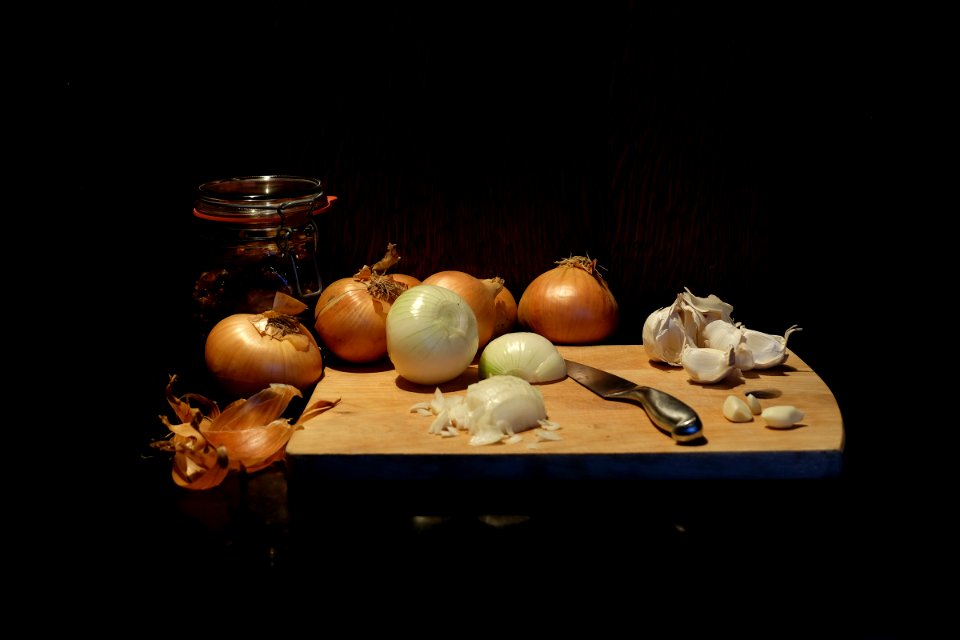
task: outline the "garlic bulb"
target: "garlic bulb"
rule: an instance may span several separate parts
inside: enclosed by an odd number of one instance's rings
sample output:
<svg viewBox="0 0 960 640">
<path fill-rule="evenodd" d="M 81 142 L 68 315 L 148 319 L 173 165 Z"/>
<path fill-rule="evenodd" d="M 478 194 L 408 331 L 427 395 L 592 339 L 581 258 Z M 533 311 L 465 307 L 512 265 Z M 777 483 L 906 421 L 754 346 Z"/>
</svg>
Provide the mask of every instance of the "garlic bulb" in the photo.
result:
<svg viewBox="0 0 960 640">
<path fill-rule="evenodd" d="M 787 357 L 786 347 L 788 338 L 792 333 L 801 329 L 795 325 L 787 329 L 783 336 L 778 336 L 747 329 L 743 331 L 745 345 L 750 349 L 753 359 L 753 369 L 766 369 L 783 363 Z"/>
<path fill-rule="evenodd" d="M 684 301 L 682 293 L 678 295 L 674 303 L 670 306 L 659 309 L 650 314 L 644 324 L 642 334 L 645 351 L 651 360 L 663 362 L 675 366 L 681 366 L 681 358 L 683 350 L 688 344 L 696 346 L 699 333 L 704 321 L 702 314 Z"/>
<path fill-rule="evenodd" d="M 762 412 L 762 407 L 759 399 L 755 395 L 748 393 L 746 396 L 746 403 L 751 411 L 752 415 L 760 415 Z"/>
<path fill-rule="evenodd" d="M 732 422 L 748 422 L 753 420 L 753 415 L 750 408 L 745 401 L 734 395 L 729 395 L 725 400 L 722 409 L 723 414 L 725 418 Z"/>
<path fill-rule="evenodd" d="M 681 363 L 691 380 L 698 383 L 709 384 L 719 382 L 736 371 L 735 360 L 735 352 L 732 348 L 725 351 L 717 349 L 687 346 L 683 351 Z"/>
<path fill-rule="evenodd" d="M 788 428 L 793 426 L 804 419 L 804 413 L 800 411 L 793 406 L 785 405 L 778 405 L 762 410 L 761 417 L 765 420 L 768 427 L 775 428 Z"/>
<path fill-rule="evenodd" d="M 650 360 L 663 362 L 675 366 L 685 366 L 695 382 L 707 382 L 697 377 L 700 371 L 711 368 L 700 361 L 687 367 L 682 361 L 686 348 L 702 348 L 718 350 L 725 354 L 732 350 L 734 360 L 731 366 L 742 371 L 771 368 L 783 363 L 787 357 L 786 344 L 790 333 L 801 330 L 795 325 L 789 328 L 783 336 L 776 336 L 749 329 L 732 319 L 733 307 L 713 294 L 701 299 L 685 287 L 672 305 L 658 309 L 648 316 L 643 327 L 643 345 Z M 718 360 L 721 356 L 713 355 L 697 357 Z M 719 369 L 707 378 L 722 375 Z"/>
</svg>

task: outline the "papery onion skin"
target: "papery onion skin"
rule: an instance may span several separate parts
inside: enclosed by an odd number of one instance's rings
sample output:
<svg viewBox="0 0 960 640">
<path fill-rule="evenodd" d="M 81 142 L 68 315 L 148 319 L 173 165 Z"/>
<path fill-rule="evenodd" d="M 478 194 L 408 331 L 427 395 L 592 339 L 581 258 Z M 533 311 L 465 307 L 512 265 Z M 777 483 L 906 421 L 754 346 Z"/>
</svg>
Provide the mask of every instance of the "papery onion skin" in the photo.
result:
<svg viewBox="0 0 960 640">
<path fill-rule="evenodd" d="M 407 285 L 407 288 L 411 288 L 418 285 L 422 283 L 422 281 L 414 276 L 408 274 L 396 273 L 394 274 L 390 274 L 394 280 Z"/>
<path fill-rule="evenodd" d="M 356 363 L 368 363 L 383 359 L 387 356 L 386 333 L 386 320 L 392 301 L 378 299 L 370 294 L 367 283 L 351 278 L 342 278 L 328 286 L 317 300 L 314 327 L 319 337 L 329 350 L 345 361 Z M 399 279 L 397 275 L 390 276 L 407 287 L 407 282 Z"/>
<path fill-rule="evenodd" d="M 319 380 L 323 372 L 323 359 L 316 341 L 307 329 L 301 325 L 295 335 L 278 338 L 262 334 L 254 323 L 263 318 L 263 314 L 233 314 L 217 323 L 207 337 L 205 347 L 205 360 L 208 369 L 226 393 L 236 398 L 250 396 L 275 383 L 290 385 L 304 391 Z"/>
<path fill-rule="evenodd" d="M 453 270 L 447 270 L 434 273 L 423 280 L 423 284 L 437 285 L 452 290 L 464 299 L 470 306 L 476 317 L 478 329 L 479 348 L 483 348 L 493 337 L 497 319 L 496 300 L 504 285 L 504 281 L 500 278 L 481 279 L 465 272 Z"/>
<path fill-rule="evenodd" d="M 544 383 L 557 381 L 566 377 L 566 364 L 556 347 L 546 338 L 534 332 L 513 332 L 495 338 L 483 349 L 478 365 L 479 378 L 483 379 L 496 375 L 511 375 L 532 383 Z"/>
<path fill-rule="evenodd" d="M 411 287 L 420 284 L 420 280 L 407 274 L 386 274 L 385 272 L 401 261 L 395 244 L 389 242 L 385 256 L 372 266 L 363 266 L 353 277 L 339 279 L 324 289 L 317 301 L 314 310 L 314 328 L 323 344 L 340 359 L 354 363 L 369 363 L 383 359 L 387 356 L 386 337 L 386 316 L 393 301 L 404 291 Z"/>
<path fill-rule="evenodd" d="M 539 275 L 527 286 L 518 304 L 518 320 L 521 327 L 540 334 L 556 344 L 589 344 L 599 342 L 611 336 L 619 325 L 619 306 L 608 286 L 596 270 L 596 260 L 577 257 L 560 261 L 556 267 Z"/>
<path fill-rule="evenodd" d="M 516 327 L 518 316 L 517 302 L 510 290 L 505 285 L 497 295 L 495 299 L 495 320 L 493 333 L 491 339 L 495 338 L 513 331 Z"/>
<path fill-rule="evenodd" d="M 394 302 L 387 316 L 386 327 L 388 355 L 398 374 L 409 381 L 418 384 L 440 384 L 456 378 L 466 370 L 476 355 L 479 343 L 476 317 L 471 307 L 461 296 L 449 289 L 437 285 L 421 284 L 402 293 Z"/>
</svg>

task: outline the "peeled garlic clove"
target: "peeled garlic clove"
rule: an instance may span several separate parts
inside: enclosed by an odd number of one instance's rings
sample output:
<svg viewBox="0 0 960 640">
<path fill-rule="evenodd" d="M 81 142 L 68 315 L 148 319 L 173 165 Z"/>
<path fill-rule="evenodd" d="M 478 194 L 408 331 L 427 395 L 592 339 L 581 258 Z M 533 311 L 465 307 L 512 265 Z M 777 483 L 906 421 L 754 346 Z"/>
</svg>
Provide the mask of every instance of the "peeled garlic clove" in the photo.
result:
<svg viewBox="0 0 960 640">
<path fill-rule="evenodd" d="M 734 395 L 729 395 L 725 400 L 722 409 L 724 417 L 732 422 L 747 422 L 752 421 L 753 415 L 750 408 L 745 401 Z"/>
<path fill-rule="evenodd" d="M 759 399 L 755 396 L 751 394 L 746 394 L 746 403 L 750 409 L 753 415 L 761 415 L 762 411 L 762 407 Z"/>
<path fill-rule="evenodd" d="M 804 418 L 804 413 L 800 411 L 793 406 L 787 405 L 777 405 L 779 406 L 768 407 L 762 411 L 761 416 L 766 422 L 768 427 L 775 428 L 787 428 L 793 426 Z"/>
<path fill-rule="evenodd" d="M 733 324 L 731 315 L 733 310 L 733 306 L 723 301 L 713 294 L 711 294 L 705 298 L 701 298 L 694 295 L 689 289 L 685 287 L 685 293 L 681 294 L 685 302 L 699 311 L 705 318 L 708 322 L 714 320 L 721 320 L 728 323 Z"/>
<path fill-rule="evenodd" d="M 680 366 L 681 356 L 684 346 L 690 341 L 681 311 L 681 299 L 678 294 L 677 300 L 670 306 L 659 309 L 650 314 L 644 324 L 642 334 L 644 348 L 650 360 L 663 362 L 676 366 Z"/>
<path fill-rule="evenodd" d="M 755 369 L 767 369 L 783 363 L 787 357 L 786 347 L 788 339 L 791 333 L 802 330 L 795 325 L 787 329 L 783 337 L 748 329 L 744 329 L 744 341 L 752 353 Z"/>
<path fill-rule="evenodd" d="M 681 363 L 691 380 L 698 383 L 709 384 L 719 382 L 735 371 L 735 357 L 734 350 L 723 351 L 718 349 L 694 347 L 687 347 L 682 354 Z"/>
</svg>

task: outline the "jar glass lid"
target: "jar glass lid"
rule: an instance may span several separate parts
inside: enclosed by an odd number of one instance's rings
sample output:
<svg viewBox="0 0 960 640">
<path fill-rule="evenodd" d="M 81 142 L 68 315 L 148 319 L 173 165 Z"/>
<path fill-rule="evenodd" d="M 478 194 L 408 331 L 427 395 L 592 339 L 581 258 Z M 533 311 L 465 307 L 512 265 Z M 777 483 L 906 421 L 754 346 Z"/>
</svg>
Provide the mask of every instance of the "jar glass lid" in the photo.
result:
<svg viewBox="0 0 960 640">
<path fill-rule="evenodd" d="M 283 223 L 296 224 L 303 221 L 310 215 L 326 208 L 328 203 L 319 179 L 286 175 L 268 175 L 239 177 L 208 182 L 200 185 L 194 211 L 197 217 L 218 221 L 261 223 Z"/>
</svg>

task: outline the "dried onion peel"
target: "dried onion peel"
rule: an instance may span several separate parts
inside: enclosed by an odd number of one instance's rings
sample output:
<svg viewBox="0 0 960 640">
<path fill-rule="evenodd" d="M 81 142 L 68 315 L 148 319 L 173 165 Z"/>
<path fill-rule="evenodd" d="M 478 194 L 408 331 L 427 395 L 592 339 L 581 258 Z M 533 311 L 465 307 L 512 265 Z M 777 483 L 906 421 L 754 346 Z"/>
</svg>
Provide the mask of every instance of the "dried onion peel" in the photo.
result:
<svg viewBox="0 0 960 640">
<path fill-rule="evenodd" d="M 231 471 L 253 472 L 262 469 L 283 458 L 286 445 L 294 432 L 302 427 L 302 422 L 293 423 L 280 417 L 294 397 L 303 397 L 298 388 L 285 384 L 272 384 L 249 398 L 236 400 L 221 411 L 216 403 L 199 394 L 187 394 L 178 398 L 172 392 L 176 376 L 171 376 L 166 389 L 167 400 L 182 423 L 173 424 L 164 416 L 159 417 L 171 432 L 170 438 L 152 443 L 153 448 L 174 453 L 172 476 L 175 483 L 184 488 L 202 490 L 219 485 Z M 320 401 L 307 409 L 301 418 L 311 417 L 337 403 L 338 399 L 334 401 Z M 199 406 L 191 406 L 191 401 Z"/>
</svg>

